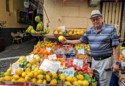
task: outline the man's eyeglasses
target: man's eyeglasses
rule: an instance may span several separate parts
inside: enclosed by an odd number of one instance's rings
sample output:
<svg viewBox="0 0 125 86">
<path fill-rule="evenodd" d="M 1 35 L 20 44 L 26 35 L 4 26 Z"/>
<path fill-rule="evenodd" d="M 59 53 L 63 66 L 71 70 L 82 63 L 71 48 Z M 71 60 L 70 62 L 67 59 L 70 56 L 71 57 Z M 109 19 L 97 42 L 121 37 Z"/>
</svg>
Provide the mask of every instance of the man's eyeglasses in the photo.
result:
<svg viewBox="0 0 125 86">
<path fill-rule="evenodd" d="M 95 17 L 97 18 L 91 18 L 92 22 L 99 21 L 100 19 L 100 17 Z"/>
</svg>

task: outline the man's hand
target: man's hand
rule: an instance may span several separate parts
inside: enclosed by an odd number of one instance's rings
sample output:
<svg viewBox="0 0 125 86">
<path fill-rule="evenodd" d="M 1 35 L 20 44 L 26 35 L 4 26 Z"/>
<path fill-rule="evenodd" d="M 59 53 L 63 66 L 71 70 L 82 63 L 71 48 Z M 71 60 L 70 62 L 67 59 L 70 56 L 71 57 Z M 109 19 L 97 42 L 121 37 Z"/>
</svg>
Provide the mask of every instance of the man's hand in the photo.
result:
<svg viewBox="0 0 125 86">
<path fill-rule="evenodd" d="M 112 70 L 114 71 L 118 71 L 120 68 L 118 63 L 117 65 L 116 61 L 112 66 Z"/>
</svg>

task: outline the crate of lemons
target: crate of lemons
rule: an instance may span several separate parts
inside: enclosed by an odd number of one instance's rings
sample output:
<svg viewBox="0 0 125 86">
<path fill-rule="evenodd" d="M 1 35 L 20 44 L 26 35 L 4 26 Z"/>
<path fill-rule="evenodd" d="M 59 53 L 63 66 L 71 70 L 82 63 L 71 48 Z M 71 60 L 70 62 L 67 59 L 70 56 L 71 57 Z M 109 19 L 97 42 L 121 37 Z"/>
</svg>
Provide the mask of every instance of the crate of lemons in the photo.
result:
<svg viewBox="0 0 125 86">
<path fill-rule="evenodd" d="M 37 22 L 37 26 L 35 28 L 31 25 L 30 24 L 26 30 L 26 33 L 30 33 L 28 34 L 39 36 L 44 34 L 48 34 L 50 31 L 49 27 L 47 26 L 44 30 L 43 27 L 44 26 L 42 20 L 41 22 L 40 16 L 36 16 L 35 19 L 36 24 Z"/>
<path fill-rule="evenodd" d="M 92 77 L 87 74 L 84 74 L 77 72 L 74 74 L 74 77 L 72 76 L 65 77 L 67 76 L 63 73 L 53 73 L 52 75 L 52 73 L 48 71 L 44 71 L 40 69 L 39 68 L 41 60 L 41 59 L 38 55 L 34 55 L 34 57 L 28 61 L 26 60 L 26 56 L 22 56 L 14 63 L 11 65 L 21 63 L 20 68 L 18 68 L 15 70 L 15 74 L 11 74 L 12 70 L 12 66 L 9 67 L 5 73 L 1 72 L 1 74 L 0 81 L 13 82 L 32 82 L 34 84 L 47 85 L 52 86 L 50 85 L 55 86 L 72 86 L 70 85 L 75 86 L 94 86 L 95 80 L 91 78 Z"/>
</svg>

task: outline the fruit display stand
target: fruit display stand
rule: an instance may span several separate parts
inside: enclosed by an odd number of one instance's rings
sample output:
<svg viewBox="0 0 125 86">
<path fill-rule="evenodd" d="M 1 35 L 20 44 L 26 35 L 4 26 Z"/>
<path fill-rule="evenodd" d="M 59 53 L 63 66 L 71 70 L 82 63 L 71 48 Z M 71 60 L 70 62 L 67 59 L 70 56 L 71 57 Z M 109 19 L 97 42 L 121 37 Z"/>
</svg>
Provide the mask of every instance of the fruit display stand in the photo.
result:
<svg viewBox="0 0 125 86">
<path fill-rule="evenodd" d="M 58 27 L 53 31 L 54 36 L 57 38 L 62 35 L 63 36 L 68 39 L 78 39 L 83 35 L 86 30 L 85 28 L 62 28 L 62 26 Z"/>
<path fill-rule="evenodd" d="M 47 41 L 39 41 L 34 47 L 33 51 L 30 54 L 26 56 L 20 56 L 17 61 L 12 64 L 5 72 L 1 72 L 0 75 L 1 75 L 0 80 L 1 81 L 0 84 L 8 84 L 8 82 L 11 84 L 20 84 L 18 83 L 25 84 L 31 84 L 29 85 L 22 85 L 25 86 L 47 86 L 80 86 L 78 85 L 87 86 L 95 86 L 96 82 L 94 78 L 92 77 L 93 73 L 87 62 L 87 57 L 79 58 L 78 59 L 75 51 L 81 49 L 77 53 L 81 53 L 82 49 L 79 48 L 85 47 L 81 45 L 64 45 L 60 43 Z M 85 48 L 88 49 L 88 47 Z"/>
</svg>

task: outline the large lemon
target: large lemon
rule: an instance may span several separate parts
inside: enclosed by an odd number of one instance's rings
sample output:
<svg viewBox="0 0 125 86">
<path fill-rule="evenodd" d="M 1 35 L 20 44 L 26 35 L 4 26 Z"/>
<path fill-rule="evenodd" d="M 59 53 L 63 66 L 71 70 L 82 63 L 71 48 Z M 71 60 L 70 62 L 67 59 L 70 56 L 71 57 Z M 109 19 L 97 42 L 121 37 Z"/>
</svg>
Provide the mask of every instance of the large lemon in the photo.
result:
<svg viewBox="0 0 125 86">
<path fill-rule="evenodd" d="M 57 84 L 57 80 L 55 79 L 54 79 L 50 81 L 51 86 L 52 85 L 56 85 Z"/>
<path fill-rule="evenodd" d="M 89 86 L 89 82 L 87 80 L 83 80 L 83 86 Z"/>
<path fill-rule="evenodd" d="M 23 71 L 21 68 L 17 68 L 19 69 L 16 69 L 15 74 L 20 75 L 24 72 Z"/>
<path fill-rule="evenodd" d="M 65 37 L 63 36 L 59 36 L 58 39 L 61 43 L 62 42 L 65 40 Z"/>
</svg>

